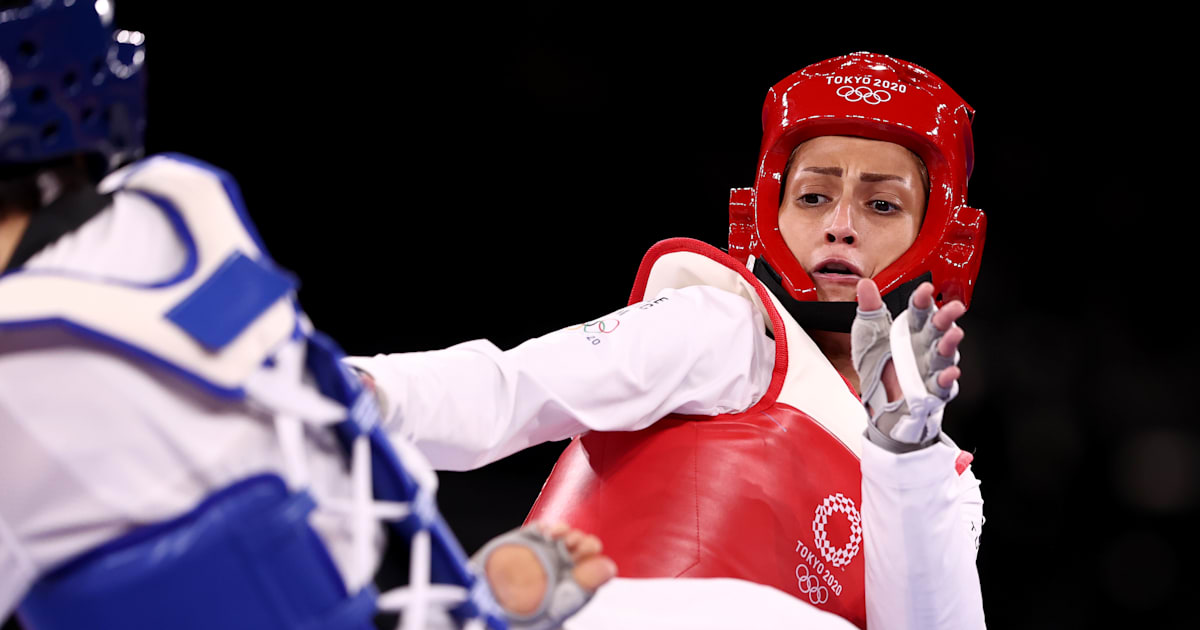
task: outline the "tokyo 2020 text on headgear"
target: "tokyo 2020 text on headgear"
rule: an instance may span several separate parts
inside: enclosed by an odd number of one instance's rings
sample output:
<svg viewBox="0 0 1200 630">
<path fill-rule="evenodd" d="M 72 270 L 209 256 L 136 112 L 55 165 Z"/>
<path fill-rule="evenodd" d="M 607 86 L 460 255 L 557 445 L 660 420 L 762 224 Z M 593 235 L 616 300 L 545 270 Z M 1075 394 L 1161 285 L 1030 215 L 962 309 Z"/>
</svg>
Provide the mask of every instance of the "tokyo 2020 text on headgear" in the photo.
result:
<svg viewBox="0 0 1200 630">
<path fill-rule="evenodd" d="M 855 136 L 895 143 L 911 150 L 925 162 L 931 184 L 925 218 L 914 243 L 904 254 L 874 278 L 884 296 L 905 286 L 910 293 L 918 279 L 932 279 L 940 303 L 958 298 L 969 305 L 984 243 L 986 218 L 982 211 L 966 206 L 967 182 L 973 166 L 972 121 L 975 111 L 941 79 L 918 65 L 878 54 L 859 52 L 819 62 L 788 76 L 769 90 L 762 110 L 763 135 L 754 187 L 731 190 L 729 253 L 743 261 L 750 255 L 768 264 L 778 282 L 776 293 L 802 303 L 818 300 L 814 283 L 786 246 L 777 223 L 785 168 L 794 148 L 810 138 L 832 135 Z"/>
<path fill-rule="evenodd" d="M 0 167 L 37 164 L 79 153 L 95 158 L 105 171 L 142 156 L 145 125 L 145 83 L 143 36 L 138 32 L 112 30 L 112 0 L 31 0 L 25 3 L 5 2 L 0 10 Z"/>
</svg>

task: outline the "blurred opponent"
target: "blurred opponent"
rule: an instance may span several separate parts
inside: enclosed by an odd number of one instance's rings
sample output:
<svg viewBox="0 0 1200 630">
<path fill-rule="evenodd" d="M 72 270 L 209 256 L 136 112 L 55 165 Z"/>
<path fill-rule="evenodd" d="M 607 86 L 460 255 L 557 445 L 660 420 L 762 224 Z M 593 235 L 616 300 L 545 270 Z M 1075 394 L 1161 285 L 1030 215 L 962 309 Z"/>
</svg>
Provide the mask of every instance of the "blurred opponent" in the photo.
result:
<svg viewBox="0 0 1200 630">
<path fill-rule="evenodd" d="M 472 567 L 433 503 L 436 478 L 420 453 L 385 433 L 373 395 L 343 363 L 337 345 L 314 330 L 295 299 L 295 280 L 269 258 L 229 174 L 176 153 L 143 158 L 144 36 L 112 28 L 113 4 L 105 0 L 2 0 L 0 9 L 0 400 L 0 619 L 15 609 L 29 628 L 372 628 L 377 609 L 404 612 L 405 627 L 549 627 L 577 609 L 615 570 L 594 537 L 565 527 L 521 530 L 498 538 Z M 371 584 L 382 547 L 381 520 L 413 544 L 409 588 L 380 595 Z"/>
</svg>

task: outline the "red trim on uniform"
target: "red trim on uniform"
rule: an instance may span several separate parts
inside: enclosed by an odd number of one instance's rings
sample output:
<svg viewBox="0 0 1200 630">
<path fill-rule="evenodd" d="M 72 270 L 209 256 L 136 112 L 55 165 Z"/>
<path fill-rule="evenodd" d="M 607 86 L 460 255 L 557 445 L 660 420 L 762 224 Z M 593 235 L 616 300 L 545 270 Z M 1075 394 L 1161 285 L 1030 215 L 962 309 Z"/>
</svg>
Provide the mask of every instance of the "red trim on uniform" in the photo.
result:
<svg viewBox="0 0 1200 630">
<path fill-rule="evenodd" d="M 861 394 L 856 390 L 846 376 L 842 374 L 838 370 L 838 375 L 842 378 L 848 389 L 861 403 L 862 401 Z"/>
<path fill-rule="evenodd" d="M 657 260 L 667 254 L 681 252 L 695 253 L 715 261 L 740 274 L 755 291 L 766 308 L 769 315 L 775 339 L 776 354 L 771 383 L 761 399 L 747 410 L 733 414 L 723 414 L 716 416 L 704 416 L 705 419 L 719 418 L 756 412 L 773 405 L 782 388 L 787 371 L 788 359 L 785 327 L 782 319 L 773 304 L 766 288 L 757 280 L 746 266 L 725 252 L 709 244 L 689 238 L 671 238 L 659 242 L 650 248 L 643 258 L 630 296 L 629 305 L 644 301 L 650 272 Z"/>
<path fill-rule="evenodd" d="M 955 461 L 955 468 L 958 475 L 962 475 L 966 469 L 971 463 L 973 460 L 973 454 L 966 451 L 961 451 Z"/>
</svg>

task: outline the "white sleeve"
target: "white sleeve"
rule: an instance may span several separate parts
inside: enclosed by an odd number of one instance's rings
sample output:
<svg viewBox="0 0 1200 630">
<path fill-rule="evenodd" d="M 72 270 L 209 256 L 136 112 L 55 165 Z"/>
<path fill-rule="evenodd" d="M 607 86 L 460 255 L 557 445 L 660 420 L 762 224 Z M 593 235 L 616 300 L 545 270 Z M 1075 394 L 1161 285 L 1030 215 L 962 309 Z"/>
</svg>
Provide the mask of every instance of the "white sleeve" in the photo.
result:
<svg viewBox="0 0 1200 630">
<path fill-rule="evenodd" d="M 869 630 L 973 630 L 985 627 L 979 578 L 975 563 L 979 532 L 982 525 L 982 501 L 978 481 L 968 468 L 961 476 L 955 472 L 955 461 L 960 451 L 944 442 L 913 452 L 895 455 L 864 438 L 862 460 L 864 549 L 866 568 L 867 623 Z"/>
<path fill-rule="evenodd" d="M 596 320 L 547 334 L 503 353 L 488 341 L 476 340 L 438 351 L 351 358 L 346 362 L 372 375 L 383 402 L 388 433 L 410 439 L 438 469 L 463 470 L 479 467 L 530 446 L 577 435 L 588 430 L 639 430 L 672 412 L 711 415 L 743 410 L 759 399 L 769 385 L 774 358 L 774 342 L 766 335 L 762 315 L 744 298 L 719 289 L 699 286 L 665 290 L 649 299 Z"/>
</svg>

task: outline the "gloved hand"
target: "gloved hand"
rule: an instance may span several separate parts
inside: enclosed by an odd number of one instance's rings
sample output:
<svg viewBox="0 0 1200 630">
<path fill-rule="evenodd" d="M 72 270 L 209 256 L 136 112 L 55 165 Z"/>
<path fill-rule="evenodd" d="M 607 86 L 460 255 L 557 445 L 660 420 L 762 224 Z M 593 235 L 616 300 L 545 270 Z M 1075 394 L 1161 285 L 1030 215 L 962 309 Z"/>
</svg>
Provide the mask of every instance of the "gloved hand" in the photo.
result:
<svg viewBox="0 0 1200 630">
<path fill-rule="evenodd" d="M 591 599 L 599 587 L 616 576 L 617 567 L 610 557 L 601 555 L 602 543 L 597 537 L 563 524 L 548 525 L 530 524 L 493 539 L 471 558 L 471 563 L 476 572 L 485 578 L 507 616 L 510 630 L 551 630 L 559 628 L 566 619 L 573 615 Z"/>
<path fill-rule="evenodd" d="M 863 400 L 872 416 L 866 436 L 874 442 L 896 452 L 906 452 L 932 444 L 940 436 L 943 407 L 958 394 L 958 346 L 963 337 L 963 330 L 954 323 L 966 310 L 962 302 L 955 300 L 938 309 L 932 298 L 934 287 L 929 283 L 921 284 L 910 298 L 909 308 L 893 321 L 883 304 L 874 281 L 863 279 L 857 287 L 859 305 L 851 333 L 852 360 L 859 375 Z"/>
</svg>

